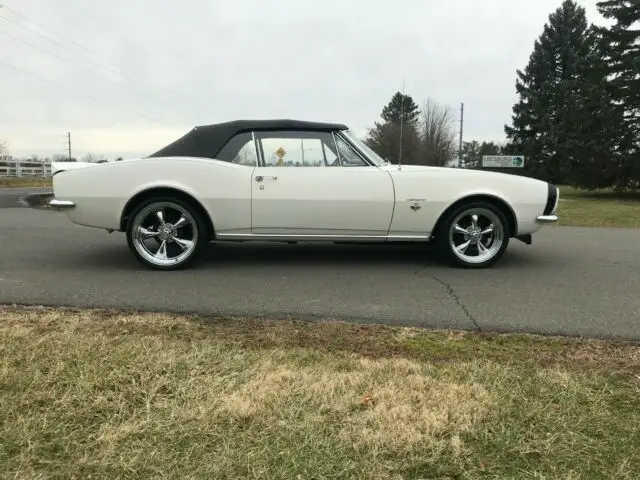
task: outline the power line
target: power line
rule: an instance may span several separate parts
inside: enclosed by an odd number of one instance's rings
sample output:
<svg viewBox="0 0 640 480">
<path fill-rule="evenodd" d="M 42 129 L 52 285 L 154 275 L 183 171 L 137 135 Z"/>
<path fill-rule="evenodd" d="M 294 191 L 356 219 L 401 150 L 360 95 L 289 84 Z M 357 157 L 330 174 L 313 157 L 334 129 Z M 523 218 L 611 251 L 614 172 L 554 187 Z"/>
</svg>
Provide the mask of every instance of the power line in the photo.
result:
<svg viewBox="0 0 640 480">
<path fill-rule="evenodd" d="M 115 109 L 120 109 L 141 117 L 149 121 L 165 126 L 169 126 L 169 125 L 159 120 L 152 118 L 140 113 L 123 107 L 119 107 L 87 94 L 76 89 L 56 82 L 42 76 L 26 70 L 4 61 L 0 59 L 0 64 L 30 76 L 37 78 L 55 86 L 69 89 L 85 97 Z"/>
<path fill-rule="evenodd" d="M 108 67 L 85 54 L 84 57 L 92 61 L 101 67 L 111 72 L 122 76 L 135 83 L 136 80 L 124 73 L 125 69 L 120 65 L 110 60 L 103 57 L 94 51 L 78 43 L 73 40 L 51 30 L 41 24 L 10 7 L 0 4 L 0 12 L 5 9 L 23 18 L 44 30 L 49 32 L 59 38 L 66 41 L 91 54 L 105 62 L 114 66 L 117 70 Z M 0 15 L 0 18 L 28 31 L 32 32 L 61 47 L 70 51 L 72 51 L 62 43 L 54 40 L 49 36 L 44 35 L 36 30 L 30 29 L 12 20 Z M 162 90 L 166 93 L 172 94 L 175 98 L 176 94 L 169 89 L 150 80 L 138 79 L 144 84 L 153 85 L 157 88 Z M 199 102 L 195 99 L 193 99 L 194 104 L 200 108 Z"/>
<path fill-rule="evenodd" d="M 50 32 L 57 37 L 69 42 L 87 52 L 118 68 L 118 70 L 123 70 L 123 67 L 101 56 L 92 50 L 80 44 L 69 38 L 65 37 L 58 33 L 54 32 L 43 25 L 10 7 L 4 5 L 0 5 L 1 8 L 8 10 L 16 15 L 21 17 L 46 31 Z M 21 28 L 29 30 L 41 36 L 45 36 L 42 33 L 35 31 L 4 17 L 2 18 L 20 27 Z M 67 49 L 67 47 L 59 42 L 54 41 L 49 37 L 45 37 L 50 41 Z M 160 88 L 165 88 L 157 84 L 155 84 Z M 104 68 L 104 66 L 100 64 Z"/>
<path fill-rule="evenodd" d="M 6 32 L 0 32 L 1 33 L 44 53 L 52 56 L 69 63 L 72 63 L 77 60 L 71 60 L 68 58 L 62 57 L 54 53 L 45 50 L 25 40 L 19 38 Z M 30 30 L 15 22 L 0 15 L 0 18 L 30 32 L 35 33 L 68 51 L 72 51 L 59 42 L 55 42 L 38 32 Z M 108 68 L 102 64 L 95 62 L 102 68 L 114 74 L 127 78 L 127 76 L 116 70 Z M 157 99 L 149 95 L 146 91 L 136 88 L 136 90 L 151 99 L 155 100 Z M 78 63 L 79 65 L 93 73 L 96 73 L 84 64 Z M 166 102 L 161 100 L 164 103 L 168 105 Z M 134 81 L 129 78 L 130 81 L 134 82 Z"/>
<path fill-rule="evenodd" d="M 73 64 L 75 60 L 70 60 L 69 58 L 63 57 L 52 52 L 47 51 L 30 42 L 19 38 L 9 33 L 4 31 L 0 31 L 0 35 L 1 34 L 5 35 L 34 49 L 51 56 L 71 64 Z M 140 93 L 155 101 L 156 99 L 144 91 L 143 90 L 135 89 Z M 95 73 L 95 71 L 86 66 L 81 63 L 77 63 L 82 67 L 92 73 Z M 170 105 L 165 102 L 160 100 L 167 105 Z"/>
</svg>

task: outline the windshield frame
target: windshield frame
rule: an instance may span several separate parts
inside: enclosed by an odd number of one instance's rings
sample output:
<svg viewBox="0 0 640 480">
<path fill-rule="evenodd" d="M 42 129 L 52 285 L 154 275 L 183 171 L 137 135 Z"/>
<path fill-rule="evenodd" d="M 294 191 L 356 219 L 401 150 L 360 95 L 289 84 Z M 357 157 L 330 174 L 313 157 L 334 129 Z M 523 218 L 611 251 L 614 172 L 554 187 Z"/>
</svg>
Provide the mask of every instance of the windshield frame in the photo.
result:
<svg viewBox="0 0 640 480">
<path fill-rule="evenodd" d="M 339 132 L 343 136 L 358 150 L 360 154 L 365 156 L 374 166 L 380 167 L 390 164 L 386 161 L 366 144 L 365 142 L 360 139 L 350 130 L 343 130 Z"/>
</svg>

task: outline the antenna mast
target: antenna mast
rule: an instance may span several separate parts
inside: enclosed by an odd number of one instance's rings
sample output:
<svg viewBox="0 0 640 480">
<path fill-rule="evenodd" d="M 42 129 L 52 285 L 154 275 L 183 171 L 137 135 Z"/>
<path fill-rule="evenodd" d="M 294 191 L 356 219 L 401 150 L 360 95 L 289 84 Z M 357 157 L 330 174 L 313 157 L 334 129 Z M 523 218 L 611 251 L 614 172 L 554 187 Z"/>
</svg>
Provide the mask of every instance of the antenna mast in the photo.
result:
<svg viewBox="0 0 640 480">
<path fill-rule="evenodd" d="M 402 151 L 403 137 L 404 110 L 405 87 L 404 82 L 404 77 L 402 81 L 401 104 L 401 113 L 400 124 L 399 149 L 398 170 L 401 170 Z"/>
</svg>

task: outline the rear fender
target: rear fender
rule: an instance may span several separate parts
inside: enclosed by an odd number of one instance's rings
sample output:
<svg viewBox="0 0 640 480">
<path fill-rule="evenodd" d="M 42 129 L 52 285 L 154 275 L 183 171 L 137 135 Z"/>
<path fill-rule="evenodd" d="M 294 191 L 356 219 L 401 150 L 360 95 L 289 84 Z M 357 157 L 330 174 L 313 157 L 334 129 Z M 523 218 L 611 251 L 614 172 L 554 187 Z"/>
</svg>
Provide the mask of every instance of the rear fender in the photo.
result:
<svg viewBox="0 0 640 480">
<path fill-rule="evenodd" d="M 89 162 L 73 162 L 71 161 L 63 162 L 57 161 L 59 162 L 52 162 L 51 166 L 51 170 L 52 176 L 59 172 L 78 169 L 90 167 L 94 167 L 101 164 Z"/>
</svg>

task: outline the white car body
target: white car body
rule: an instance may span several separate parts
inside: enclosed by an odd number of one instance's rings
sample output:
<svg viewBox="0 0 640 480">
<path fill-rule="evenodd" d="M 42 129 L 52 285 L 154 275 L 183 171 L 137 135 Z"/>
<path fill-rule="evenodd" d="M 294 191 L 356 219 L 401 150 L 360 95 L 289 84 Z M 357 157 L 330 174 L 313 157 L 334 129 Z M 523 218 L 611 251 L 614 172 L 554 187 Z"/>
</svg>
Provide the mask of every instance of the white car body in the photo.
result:
<svg viewBox="0 0 640 480">
<path fill-rule="evenodd" d="M 388 164 L 352 135 L 344 125 L 274 120 L 270 121 L 241 121 L 196 128 L 177 141 L 150 157 L 97 164 L 58 162 L 52 165 L 54 196 L 51 206 L 65 211 L 71 221 L 80 225 L 115 231 L 126 231 L 129 212 L 138 200 L 152 198 L 155 191 L 165 197 L 174 192 L 181 198 L 191 200 L 195 212 L 212 231 L 206 240 L 345 241 L 409 241 L 424 242 L 431 239 L 438 224 L 452 208 L 477 200 L 495 205 L 504 215 L 508 232 L 505 239 L 516 237 L 530 243 L 530 236 L 545 224 L 557 221 L 555 214 L 559 196 L 557 188 L 545 182 L 521 176 L 467 169 Z M 233 149 L 233 160 L 204 155 L 196 141 L 224 149 L 235 137 L 252 140 L 242 146 L 244 158 L 255 154 L 254 162 L 237 163 L 240 154 Z M 265 144 L 272 140 L 288 144 L 288 156 L 299 140 L 302 166 L 276 166 L 279 150 L 266 161 Z M 305 142 L 320 142 L 324 162 L 308 167 L 305 163 Z M 335 163 L 329 167 L 326 154 L 328 150 Z M 467 266 L 483 266 L 481 261 Z M 150 263 L 150 267 L 169 268 Z"/>
</svg>

